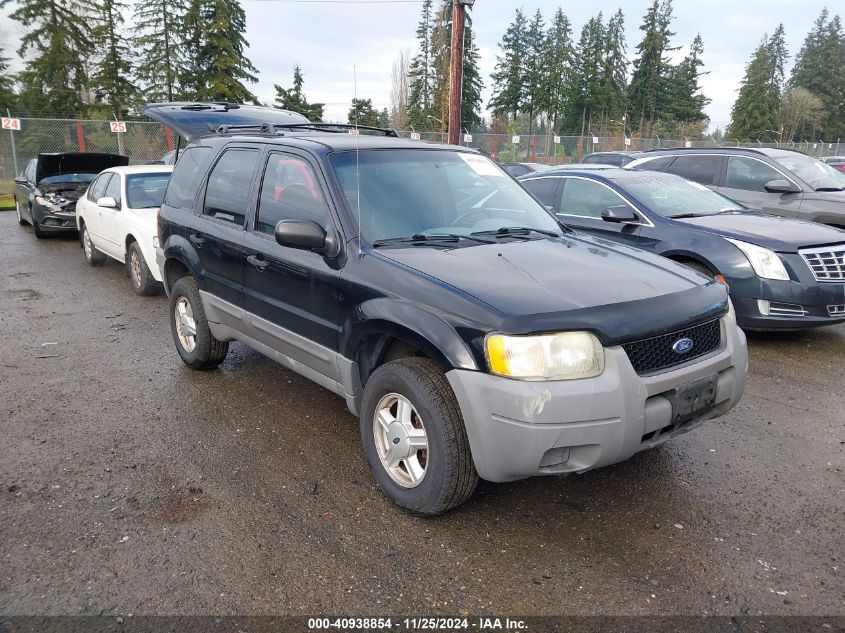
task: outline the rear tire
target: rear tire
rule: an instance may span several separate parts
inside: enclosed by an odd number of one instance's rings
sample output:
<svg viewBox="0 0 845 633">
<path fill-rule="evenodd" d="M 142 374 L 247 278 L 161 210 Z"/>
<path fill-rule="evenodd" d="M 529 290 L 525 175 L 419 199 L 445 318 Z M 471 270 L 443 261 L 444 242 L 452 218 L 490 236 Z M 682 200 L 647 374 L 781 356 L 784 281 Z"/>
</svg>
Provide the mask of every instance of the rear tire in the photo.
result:
<svg viewBox="0 0 845 633">
<path fill-rule="evenodd" d="M 137 242 L 133 242 L 128 249 L 126 257 L 126 263 L 127 273 L 130 279 L 134 292 L 140 296 L 148 296 L 159 293 L 161 285 L 153 278 L 142 252 Z"/>
<path fill-rule="evenodd" d="M 417 515 L 426 516 L 438 515 L 461 505 L 473 494 L 478 481 L 462 416 L 455 396 L 443 372 L 437 364 L 428 358 L 409 357 L 386 363 L 372 373 L 364 390 L 360 421 L 360 426 L 364 451 L 376 481 L 385 494 L 401 507 Z"/>
<path fill-rule="evenodd" d="M 107 258 L 104 254 L 97 250 L 92 241 L 86 225 L 82 222 L 80 233 L 80 241 L 86 261 L 90 266 L 98 266 L 103 264 Z"/>
<path fill-rule="evenodd" d="M 193 277 L 187 276 L 177 280 L 170 291 L 169 310 L 172 336 L 178 352 L 184 363 L 193 369 L 202 370 L 215 368 L 221 364 L 228 354 L 229 344 L 218 340 L 211 333 L 196 282 Z"/>
</svg>

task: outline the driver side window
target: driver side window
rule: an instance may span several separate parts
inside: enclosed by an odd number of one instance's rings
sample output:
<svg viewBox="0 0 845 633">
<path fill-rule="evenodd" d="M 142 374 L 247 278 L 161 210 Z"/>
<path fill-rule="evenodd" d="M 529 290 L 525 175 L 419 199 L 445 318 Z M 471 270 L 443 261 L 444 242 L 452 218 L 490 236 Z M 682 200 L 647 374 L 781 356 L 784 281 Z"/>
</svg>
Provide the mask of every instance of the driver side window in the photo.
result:
<svg viewBox="0 0 845 633">
<path fill-rule="evenodd" d="M 559 213 L 567 215 L 578 216 L 600 219 L 603 210 L 611 206 L 627 205 L 626 201 L 616 193 L 607 187 L 597 182 L 576 178 L 566 178 L 561 200 Z"/>
<path fill-rule="evenodd" d="M 728 157 L 728 162 L 725 187 L 758 192 L 765 192 L 765 184 L 771 181 L 785 179 L 777 171 L 759 160 L 737 156 Z"/>
<path fill-rule="evenodd" d="M 121 195 L 121 179 L 120 175 L 114 174 L 108 183 L 103 194 L 104 197 L 112 197 L 116 201 L 118 210 L 122 206 Z"/>
<path fill-rule="evenodd" d="M 104 173 L 99 176 L 89 188 L 88 193 L 88 199 L 96 204 L 97 200 L 105 195 L 104 191 L 112 176 L 112 173 Z"/>
<path fill-rule="evenodd" d="M 322 192 L 315 172 L 311 165 L 303 159 L 292 155 L 275 153 L 270 155 L 264 174 L 261 187 L 256 230 L 270 235 L 274 234 L 276 224 L 282 220 L 310 220 L 325 228 L 329 222 L 329 209 Z"/>
</svg>

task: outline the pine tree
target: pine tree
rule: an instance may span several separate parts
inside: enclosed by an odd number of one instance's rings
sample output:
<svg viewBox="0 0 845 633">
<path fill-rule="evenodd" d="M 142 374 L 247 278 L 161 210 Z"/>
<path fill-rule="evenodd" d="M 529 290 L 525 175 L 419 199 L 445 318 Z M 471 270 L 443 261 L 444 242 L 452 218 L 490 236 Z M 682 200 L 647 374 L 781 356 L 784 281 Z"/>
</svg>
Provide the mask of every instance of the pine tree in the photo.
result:
<svg viewBox="0 0 845 633">
<path fill-rule="evenodd" d="M 671 0 L 653 0 L 639 29 L 644 32 L 643 39 L 637 47 L 638 56 L 633 63 L 633 72 L 628 92 L 630 102 L 632 126 L 639 128 L 641 135 L 650 135 L 654 122 L 668 107 L 665 97 L 671 68 L 665 54 L 675 49 L 670 46 L 670 40 L 675 34 L 669 30 L 672 18 L 672 7 Z"/>
<path fill-rule="evenodd" d="M 573 71 L 574 57 L 575 53 L 571 38 L 571 26 L 569 20 L 559 7 L 553 18 L 545 37 L 545 48 L 546 52 L 545 71 L 543 79 L 545 96 L 545 109 L 553 130 L 560 131 L 559 126 L 570 104 L 570 97 L 572 93 Z"/>
<path fill-rule="evenodd" d="M 300 113 L 312 122 L 317 122 L 321 121 L 324 115 L 325 103 L 308 103 L 302 90 L 304 81 L 300 66 L 296 65 L 294 68 L 293 79 L 293 85 L 290 89 L 286 89 L 277 84 L 273 84 L 276 92 L 274 107 Z"/>
<path fill-rule="evenodd" d="M 768 41 L 767 46 L 772 62 L 772 72 L 770 80 L 770 84 L 777 90 L 778 98 L 782 95 L 785 85 L 785 65 L 789 57 L 789 55 L 786 45 L 784 25 L 780 24 Z"/>
<path fill-rule="evenodd" d="M 185 18 L 185 28 L 187 47 L 187 57 L 185 71 L 182 76 L 182 84 L 190 98 L 203 101 L 250 102 L 257 103 L 257 99 L 243 83 L 257 83 L 256 69 L 243 52 L 248 46 L 244 34 L 246 28 L 244 11 L 238 0 L 191 0 Z"/>
<path fill-rule="evenodd" d="M 24 70 L 19 75 L 21 86 L 21 103 L 25 107 L 62 115 L 80 113 L 84 108 L 83 98 L 89 87 L 87 67 L 87 60 L 92 51 L 91 24 L 95 21 L 96 7 L 92 0 L 20 0 L 16 9 L 10 14 L 10 18 L 22 24 L 25 28 L 18 53 L 27 60 Z M 10 0 L 0 0 L 0 9 L 9 4 Z"/>
<path fill-rule="evenodd" d="M 767 41 L 763 41 L 756 49 L 746 69 L 745 75 L 740 85 L 738 96 L 732 108 L 732 120 L 726 135 L 730 138 L 744 141 L 761 139 L 768 136 L 776 124 L 777 113 L 779 104 L 774 98 L 770 82 L 773 75 L 773 61 Z"/>
<path fill-rule="evenodd" d="M 174 101 L 178 95 L 179 72 L 184 60 L 182 29 L 187 8 L 186 0 L 139 0 L 135 6 L 132 45 L 138 54 L 138 63 L 135 71 L 138 82 L 142 86 L 147 101 Z"/>
<path fill-rule="evenodd" d="M 373 108 L 372 99 L 352 98 L 351 107 L 348 113 L 348 122 L 353 125 L 372 126 L 379 127 L 381 120 L 380 113 Z"/>
<path fill-rule="evenodd" d="M 819 97 L 823 104 L 823 113 L 818 125 L 818 133 L 822 138 L 835 139 L 845 135 L 845 37 L 839 16 L 830 19 L 828 12 L 825 8 L 815 22 L 796 58 L 790 81 L 790 86 L 804 88 Z M 804 132 L 812 133 L 812 128 Z"/>
<path fill-rule="evenodd" d="M 620 120 L 624 117 L 627 109 L 627 78 L 628 70 L 627 49 L 624 30 L 624 16 L 620 8 L 609 20 L 604 30 L 603 63 L 600 92 L 606 118 Z"/>
<path fill-rule="evenodd" d="M 681 122 L 684 127 L 708 119 L 703 109 L 712 101 L 701 93 L 700 78 L 707 73 L 700 71 L 704 64 L 701 58 L 703 51 L 703 43 L 701 38 L 698 34 L 694 40 L 689 53 L 672 71 L 671 80 L 668 85 L 669 89 L 667 115 L 676 122 Z M 680 132 L 683 136 L 684 129 Z"/>
<path fill-rule="evenodd" d="M 598 117 L 602 109 L 601 88 L 602 70 L 604 63 L 604 48 L 605 38 L 602 12 L 583 25 L 576 51 L 574 78 L 572 85 L 571 107 L 567 122 L 569 129 L 583 129 L 588 132 L 591 128 L 591 120 Z"/>
<path fill-rule="evenodd" d="M 432 93 L 433 84 L 432 69 L 432 49 L 431 40 L 433 24 L 432 7 L 432 0 L 424 0 L 419 23 L 416 32 L 419 48 L 417 55 L 411 61 L 409 73 L 409 87 L 410 85 L 408 116 L 410 125 L 424 128 L 429 123 L 427 118 L 431 111 L 433 98 Z"/>
<path fill-rule="evenodd" d="M 526 33 L 527 23 L 525 16 L 521 9 L 516 9 L 514 21 L 509 25 L 499 45 L 502 53 L 497 59 L 496 67 L 491 76 L 493 83 L 493 94 L 488 105 L 492 110 L 494 115 L 507 114 L 516 119 L 520 111 L 525 96 L 526 80 L 525 66 L 527 53 Z"/>
<path fill-rule="evenodd" d="M 537 114 L 547 108 L 548 96 L 545 90 L 546 84 L 544 80 L 546 59 L 544 30 L 545 24 L 539 8 L 527 27 L 525 35 L 525 82 L 524 95 L 520 108 L 528 117 L 528 135 L 532 134 Z"/>
<path fill-rule="evenodd" d="M 97 100 L 107 103 L 115 115 L 121 118 L 125 116 L 129 100 L 136 94 L 136 88 L 131 79 L 130 49 L 120 31 L 124 21 L 123 17 L 126 7 L 120 0 L 102 0 L 99 9 L 101 22 L 92 30 L 92 37 L 97 49 L 105 52 L 92 78 L 92 84 L 96 92 Z"/>
<path fill-rule="evenodd" d="M 5 116 L 7 109 L 13 109 L 16 104 L 16 98 L 14 78 L 9 71 L 9 63 L 10 59 L 4 55 L 4 50 L 0 48 L 0 112 Z"/>
</svg>

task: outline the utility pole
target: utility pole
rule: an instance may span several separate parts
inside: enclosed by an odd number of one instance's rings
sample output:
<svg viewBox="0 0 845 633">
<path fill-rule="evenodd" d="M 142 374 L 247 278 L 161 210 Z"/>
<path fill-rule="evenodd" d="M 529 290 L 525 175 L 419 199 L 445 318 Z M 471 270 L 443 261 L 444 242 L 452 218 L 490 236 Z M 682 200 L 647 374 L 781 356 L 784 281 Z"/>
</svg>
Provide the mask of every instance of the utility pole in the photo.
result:
<svg viewBox="0 0 845 633">
<path fill-rule="evenodd" d="M 449 104 L 449 116 L 447 142 L 456 145 L 460 144 L 462 97 L 464 39 L 465 21 L 465 12 L 467 7 L 472 7 L 475 0 L 453 0 L 451 43 L 451 62 Z"/>
</svg>

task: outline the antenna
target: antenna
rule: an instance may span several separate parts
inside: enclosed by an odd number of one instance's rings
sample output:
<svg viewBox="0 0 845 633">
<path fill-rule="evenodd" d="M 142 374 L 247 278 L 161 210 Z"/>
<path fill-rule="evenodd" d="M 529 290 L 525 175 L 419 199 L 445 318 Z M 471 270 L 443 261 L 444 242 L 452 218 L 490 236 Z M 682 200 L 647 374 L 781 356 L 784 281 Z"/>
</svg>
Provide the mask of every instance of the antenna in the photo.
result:
<svg viewBox="0 0 845 633">
<path fill-rule="evenodd" d="M 360 192 L 360 173 L 359 150 L 359 132 L 358 128 L 359 118 L 359 111 L 360 105 L 357 100 L 357 66 L 353 64 L 353 74 L 355 114 L 355 148 L 356 170 L 356 198 L 357 214 L 358 236 L 358 251 L 359 259 L 363 256 L 363 252 L 361 244 L 361 215 Z"/>
</svg>

